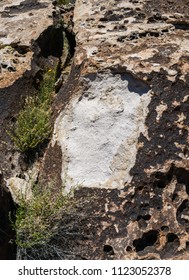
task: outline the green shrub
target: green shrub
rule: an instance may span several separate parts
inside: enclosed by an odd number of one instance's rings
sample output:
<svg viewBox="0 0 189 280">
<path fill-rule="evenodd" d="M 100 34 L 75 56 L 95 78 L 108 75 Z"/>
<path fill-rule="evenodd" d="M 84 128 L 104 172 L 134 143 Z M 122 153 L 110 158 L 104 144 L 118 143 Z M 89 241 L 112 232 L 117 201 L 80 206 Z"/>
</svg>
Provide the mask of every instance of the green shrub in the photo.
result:
<svg viewBox="0 0 189 280">
<path fill-rule="evenodd" d="M 50 121 L 50 117 L 51 113 L 50 109 L 46 110 L 46 108 L 35 106 L 35 102 L 29 101 L 31 102 L 28 102 L 24 109 L 20 111 L 17 120 L 14 132 L 10 135 L 15 144 L 18 149 L 23 152 L 28 151 L 26 150 L 37 148 L 38 144 L 42 142 L 49 137 L 51 130 Z"/>
<path fill-rule="evenodd" d="M 43 77 L 43 81 L 39 89 L 37 104 L 43 107 L 47 106 L 48 107 L 50 106 L 52 101 L 54 89 L 55 81 L 55 76 L 56 74 L 54 70 L 50 69 L 45 73 Z"/>
<path fill-rule="evenodd" d="M 33 246 L 46 244 L 51 237 L 55 234 L 57 228 L 59 213 L 63 206 L 66 200 L 66 196 L 63 196 L 62 189 L 54 191 L 53 186 L 49 186 L 46 188 L 36 185 L 33 191 L 33 198 L 27 201 L 23 198 L 20 202 L 16 214 L 16 220 L 13 225 L 16 232 L 16 244 L 21 248 L 32 248 Z"/>
<path fill-rule="evenodd" d="M 53 98 L 55 77 L 55 73 L 53 70 L 49 70 L 44 74 L 42 83 L 39 89 L 38 96 L 28 98 L 26 101 L 25 107 L 19 112 L 13 131 L 9 134 L 11 138 L 14 142 L 16 146 L 21 152 L 25 152 L 31 149 L 35 148 L 46 139 L 48 139 L 50 135 L 51 131 L 50 119 L 51 115 L 51 105 Z"/>
</svg>

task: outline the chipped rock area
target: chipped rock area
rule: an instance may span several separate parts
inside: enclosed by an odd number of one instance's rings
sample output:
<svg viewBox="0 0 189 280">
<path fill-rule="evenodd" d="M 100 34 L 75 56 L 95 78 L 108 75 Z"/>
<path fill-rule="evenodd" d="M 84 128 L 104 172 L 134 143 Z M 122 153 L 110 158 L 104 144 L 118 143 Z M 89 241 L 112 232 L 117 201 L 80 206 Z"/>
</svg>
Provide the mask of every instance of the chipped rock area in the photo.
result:
<svg viewBox="0 0 189 280">
<path fill-rule="evenodd" d="M 64 213 L 56 245 L 69 249 L 72 253 L 71 257 L 65 254 L 65 258 L 82 259 L 189 259 L 189 159 L 189 123 L 189 73 L 189 30 L 188 1 L 164 0 L 157 1 L 113 0 L 106 1 L 100 0 L 76 0 L 74 13 L 74 28 L 77 44 L 71 73 L 67 83 L 61 89 L 56 103 L 58 116 L 55 122 L 53 138 L 44 158 L 44 172 L 53 178 L 59 174 L 67 189 L 78 184 L 82 186 L 75 192 L 78 202 L 75 215 Z M 66 231 L 62 230 L 66 222 Z M 62 165 L 56 165 L 57 160 Z M 82 198 L 83 204 L 78 203 Z"/>
</svg>

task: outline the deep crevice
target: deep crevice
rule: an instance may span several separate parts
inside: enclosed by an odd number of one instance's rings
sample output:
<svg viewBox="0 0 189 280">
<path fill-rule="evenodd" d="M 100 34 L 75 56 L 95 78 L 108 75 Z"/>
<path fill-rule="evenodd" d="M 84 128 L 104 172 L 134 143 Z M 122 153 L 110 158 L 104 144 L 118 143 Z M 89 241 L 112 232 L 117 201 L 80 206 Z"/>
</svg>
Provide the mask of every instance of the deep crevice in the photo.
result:
<svg viewBox="0 0 189 280">
<path fill-rule="evenodd" d="M 63 49 L 63 26 L 60 24 L 56 26 L 49 26 L 39 37 L 36 41 L 36 42 L 40 49 L 40 56 L 46 58 L 50 56 L 57 57 L 61 57 Z"/>
</svg>

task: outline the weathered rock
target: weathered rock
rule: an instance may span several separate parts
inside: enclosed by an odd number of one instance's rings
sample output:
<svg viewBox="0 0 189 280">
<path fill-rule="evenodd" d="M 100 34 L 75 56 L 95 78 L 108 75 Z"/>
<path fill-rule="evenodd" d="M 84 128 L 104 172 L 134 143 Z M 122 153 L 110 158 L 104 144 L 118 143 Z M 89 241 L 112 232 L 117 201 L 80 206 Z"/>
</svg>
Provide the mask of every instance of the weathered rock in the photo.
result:
<svg viewBox="0 0 189 280">
<path fill-rule="evenodd" d="M 26 97 L 36 94 L 41 78 L 42 71 L 49 67 L 55 67 L 59 62 L 59 58 L 62 54 L 63 42 L 62 26 L 53 16 L 53 6 L 51 0 L 45 1 L 30 1 L 32 0 L 20 1 L 15 0 L 10 2 L 4 1 L 0 1 L 0 24 L 3 31 L 0 37 L 0 62 L 1 66 L 0 81 L 0 163 L 0 169 L 3 173 L 5 178 L 20 176 L 21 169 L 19 156 L 17 151 L 13 150 L 13 144 L 10 140 L 9 133 L 19 111 L 23 106 Z"/>
<path fill-rule="evenodd" d="M 29 160 L 26 161 L 15 148 L 9 136 L 13 124 L 19 111 L 23 106 L 26 97 L 36 94 L 39 84 L 40 74 L 47 64 L 47 59 L 49 65 L 59 61 L 59 57 L 62 52 L 63 42 L 62 27 L 55 23 L 53 16 L 53 8 L 51 0 L 47 0 L 43 1 L 39 0 L 12 0 L 6 1 L 2 0 L 0 3 L 0 172 L 1 176 L 0 185 L 0 200 L 1 224 L 0 241 L 3 239 L 2 243 L 0 242 L 0 258 L 15 258 L 11 250 L 9 242 L 12 237 L 12 230 L 10 226 L 9 213 L 13 204 L 10 193 L 6 185 L 6 178 L 13 187 L 20 187 L 20 181 L 22 186 L 26 184 L 24 180 L 27 174 L 26 170 L 33 162 L 33 155 L 30 154 Z M 3 230 L 7 234 L 4 238 Z M 16 203 L 19 200 L 15 199 Z M 9 250 L 10 254 L 5 249 Z"/>
<path fill-rule="evenodd" d="M 31 61 L 33 54 L 31 47 L 31 43 L 33 40 L 37 40 L 43 31 L 53 24 L 52 11 L 52 4 L 50 0 L 45 1 L 37 0 L 24 0 L 26 1 L 18 0 L 13 0 L 9 1 L 0 1 L 0 24 L 1 28 L 0 43 L 0 63 L 2 67 L 0 75 L 0 88 L 6 87 L 12 84 L 27 71 L 31 69 Z M 7 73 L 8 70 L 11 73 Z"/>
<path fill-rule="evenodd" d="M 76 193 L 76 197 L 86 199 L 88 203 L 76 206 L 79 214 L 64 216 L 58 242 L 62 246 L 70 249 L 74 258 L 101 259 L 189 259 L 189 223 L 188 214 L 189 206 L 188 131 L 188 116 L 189 106 L 188 102 L 189 82 L 188 70 L 189 66 L 188 54 L 189 50 L 188 1 L 148 1 L 111 0 L 107 2 L 90 0 L 77 0 L 75 8 L 74 17 L 77 45 L 70 78 L 58 97 L 57 107 L 60 113 L 55 123 L 53 138 L 44 160 L 44 170 L 52 179 L 57 173 L 56 165 L 57 157 L 62 163 L 61 178 L 67 189 L 78 184 L 82 186 Z M 54 160 L 53 151 L 58 151 Z M 78 235 L 75 239 L 74 228 Z M 62 152 L 58 157 L 60 147 Z M 63 230 L 65 223 L 67 231 Z"/>
<path fill-rule="evenodd" d="M 26 201 L 32 198 L 32 194 L 31 183 L 30 183 L 23 179 L 16 177 L 12 177 L 7 180 L 7 186 L 15 203 L 19 204 L 21 200 L 26 200 Z"/>
</svg>

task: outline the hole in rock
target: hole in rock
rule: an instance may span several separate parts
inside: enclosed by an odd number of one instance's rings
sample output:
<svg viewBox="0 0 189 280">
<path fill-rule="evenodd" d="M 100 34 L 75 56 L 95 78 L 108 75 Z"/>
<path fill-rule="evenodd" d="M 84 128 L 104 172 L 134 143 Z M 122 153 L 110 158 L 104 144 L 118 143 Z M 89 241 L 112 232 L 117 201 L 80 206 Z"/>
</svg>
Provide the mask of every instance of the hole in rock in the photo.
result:
<svg viewBox="0 0 189 280">
<path fill-rule="evenodd" d="M 154 186 L 159 188 L 161 189 L 166 187 L 167 185 L 171 180 L 173 176 L 174 169 L 173 165 L 168 172 L 164 174 L 165 173 L 158 172 L 156 173 L 155 178 Z"/>
<path fill-rule="evenodd" d="M 127 252 L 131 252 L 132 251 L 132 247 L 131 246 L 127 246 L 126 250 Z"/>
<path fill-rule="evenodd" d="M 175 27 L 175 29 L 184 30 L 189 30 L 189 24 L 187 23 L 173 23 L 173 24 Z"/>
<path fill-rule="evenodd" d="M 167 241 L 170 242 L 175 242 L 173 241 L 178 240 L 178 236 L 177 235 L 173 233 L 169 233 L 167 236 Z"/>
<path fill-rule="evenodd" d="M 110 255 L 114 255 L 114 251 L 112 246 L 110 245 L 104 245 L 104 249 L 103 249 L 105 253 Z"/>
<path fill-rule="evenodd" d="M 189 171 L 188 171 L 183 168 L 178 168 L 175 170 L 175 174 L 177 178 L 178 183 L 184 184 L 186 187 L 186 191 L 189 196 Z"/>
<path fill-rule="evenodd" d="M 140 219 L 146 220 L 150 220 L 151 216 L 151 215 L 148 214 L 143 216 L 141 215 L 140 214 L 137 218 L 137 221 L 142 220 Z"/>
<path fill-rule="evenodd" d="M 148 232 L 143 234 L 142 238 L 137 239 L 133 241 L 133 246 L 135 247 L 136 251 L 136 252 L 144 250 L 147 246 L 152 246 L 156 243 L 158 236 L 158 231 L 156 230 L 152 230 Z"/>
<path fill-rule="evenodd" d="M 142 191 L 144 187 L 144 186 L 141 186 L 137 188 L 139 189 L 137 190 Z"/>
<path fill-rule="evenodd" d="M 172 197 L 172 201 L 174 201 L 178 199 L 178 197 L 177 193 L 174 193 Z"/>
<path fill-rule="evenodd" d="M 14 170 L 15 169 L 15 165 L 13 164 L 11 164 L 11 170 Z"/>
<path fill-rule="evenodd" d="M 162 231 L 167 232 L 169 231 L 169 227 L 167 226 L 162 226 L 161 229 Z"/>
</svg>

